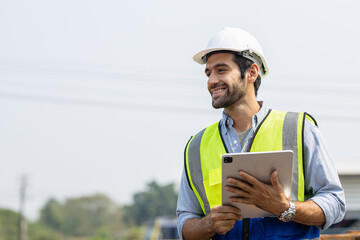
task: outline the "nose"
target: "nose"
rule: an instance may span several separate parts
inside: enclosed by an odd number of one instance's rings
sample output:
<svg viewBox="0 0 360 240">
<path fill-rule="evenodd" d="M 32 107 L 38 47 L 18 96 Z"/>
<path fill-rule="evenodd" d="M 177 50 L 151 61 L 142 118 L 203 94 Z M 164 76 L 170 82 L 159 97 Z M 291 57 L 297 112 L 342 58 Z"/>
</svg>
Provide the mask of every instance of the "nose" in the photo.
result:
<svg viewBox="0 0 360 240">
<path fill-rule="evenodd" d="M 208 77 L 208 81 L 207 82 L 209 90 L 211 87 L 212 86 L 218 83 L 219 83 L 219 79 L 217 78 L 215 74 L 211 73 L 210 74 Z"/>
</svg>

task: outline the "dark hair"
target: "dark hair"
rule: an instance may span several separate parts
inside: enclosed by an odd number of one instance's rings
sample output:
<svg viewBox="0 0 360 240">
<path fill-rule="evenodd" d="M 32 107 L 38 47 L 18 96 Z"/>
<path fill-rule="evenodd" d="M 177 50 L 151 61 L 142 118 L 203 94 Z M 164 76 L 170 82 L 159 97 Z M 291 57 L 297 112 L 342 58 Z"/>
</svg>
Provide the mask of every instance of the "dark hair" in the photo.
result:
<svg viewBox="0 0 360 240">
<path fill-rule="evenodd" d="M 241 73 L 241 79 L 244 79 L 246 71 L 249 69 L 254 62 L 238 54 L 234 54 L 233 60 L 238 66 Z M 254 83 L 255 94 L 257 97 L 257 93 L 259 88 L 261 84 L 261 77 L 259 73 Z"/>
</svg>

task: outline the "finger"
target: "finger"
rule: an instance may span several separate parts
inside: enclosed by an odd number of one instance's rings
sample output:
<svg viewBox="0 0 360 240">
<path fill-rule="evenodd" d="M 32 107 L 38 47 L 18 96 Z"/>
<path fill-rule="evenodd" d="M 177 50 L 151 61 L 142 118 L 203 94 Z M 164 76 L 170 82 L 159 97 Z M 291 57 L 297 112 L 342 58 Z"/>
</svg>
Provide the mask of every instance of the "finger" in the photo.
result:
<svg viewBox="0 0 360 240">
<path fill-rule="evenodd" d="M 226 233 L 231 230 L 234 226 L 236 222 L 234 221 L 236 220 L 227 220 L 229 221 L 224 221 L 216 223 L 215 224 L 215 229 L 217 230 L 215 230 L 218 234 L 222 235 Z"/>
<path fill-rule="evenodd" d="M 221 214 L 216 213 L 212 215 L 211 216 L 212 221 L 222 221 L 233 220 L 237 220 L 241 218 L 241 215 L 240 215 L 233 213 L 219 213 Z"/>
<path fill-rule="evenodd" d="M 213 213 L 235 213 L 233 214 L 239 215 L 241 214 L 241 210 L 239 208 L 232 206 L 216 206 L 211 209 L 212 214 Z"/>
<path fill-rule="evenodd" d="M 271 182 L 274 187 L 280 191 L 282 191 L 283 188 L 282 187 L 278 178 L 278 172 L 275 170 L 271 175 Z"/>
<path fill-rule="evenodd" d="M 233 193 L 240 197 L 246 197 L 248 198 L 252 196 L 247 192 L 242 189 L 230 186 L 226 186 L 225 189 L 225 190 Z"/>
<path fill-rule="evenodd" d="M 247 173 L 242 171 L 239 171 L 239 176 L 243 178 L 252 185 L 255 186 L 260 185 L 264 184 L 263 183 L 259 181 L 259 180 Z"/>
<path fill-rule="evenodd" d="M 245 191 L 250 192 L 252 191 L 252 186 L 245 182 L 238 179 L 233 178 L 229 178 L 228 177 L 227 182 Z"/>
</svg>

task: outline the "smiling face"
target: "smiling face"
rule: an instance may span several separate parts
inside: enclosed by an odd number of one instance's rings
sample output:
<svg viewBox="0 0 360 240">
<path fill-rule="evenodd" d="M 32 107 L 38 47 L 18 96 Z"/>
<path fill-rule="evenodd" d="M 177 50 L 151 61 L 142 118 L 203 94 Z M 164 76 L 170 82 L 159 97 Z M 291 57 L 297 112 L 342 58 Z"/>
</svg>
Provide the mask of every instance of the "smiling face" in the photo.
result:
<svg viewBox="0 0 360 240">
<path fill-rule="evenodd" d="M 219 53 L 212 55 L 207 59 L 205 73 L 208 78 L 208 89 L 211 95 L 212 99 L 212 106 L 215 108 L 226 108 L 231 106 L 240 101 L 247 94 L 247 90 L 248 84 L 244 79 L 241 79 L 241 74 L 240 70 L 238 66 L 233 60 L 233 54 L 229 53 Z"/>
</svg>

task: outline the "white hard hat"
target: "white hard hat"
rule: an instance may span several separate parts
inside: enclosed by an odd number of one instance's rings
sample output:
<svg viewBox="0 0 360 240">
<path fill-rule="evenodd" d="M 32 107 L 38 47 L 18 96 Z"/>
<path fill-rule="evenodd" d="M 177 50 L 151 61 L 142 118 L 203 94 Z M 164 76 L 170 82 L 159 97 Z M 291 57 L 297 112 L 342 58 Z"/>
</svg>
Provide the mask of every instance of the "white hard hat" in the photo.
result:
<svg viewBox="0 0 360 240">
<path fill-rule="evenodd" d="M 206 49 L 194 55 L 193 60 L 200 64 L 206 64 L 206 55 L 212 52 L 219 51 L 229 51 L 238 53 L 244 57 L 251 60 L 256 64 L 257 64 L 260 70 L 260 75 L 263 79 L 267 75 L 269 70 L 264 57 L 262 49 L 259 43 L 252 35 L 245 31 L 237 28 L 225 27 L 220 31 L 213 36 L 209 41 Z"/>
</svg>

